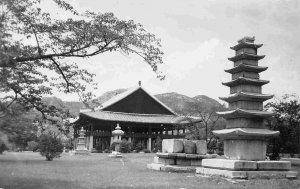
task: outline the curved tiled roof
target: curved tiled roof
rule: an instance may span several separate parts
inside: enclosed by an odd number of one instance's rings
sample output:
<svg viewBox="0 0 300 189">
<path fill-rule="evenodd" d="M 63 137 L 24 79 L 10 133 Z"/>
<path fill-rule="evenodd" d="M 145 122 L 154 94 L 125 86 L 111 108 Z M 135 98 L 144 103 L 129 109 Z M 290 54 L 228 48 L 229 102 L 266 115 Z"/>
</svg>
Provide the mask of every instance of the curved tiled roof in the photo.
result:
<svg viewBox="0 0 300 189">
<path fill-rule="evenodd" d="M 247 53 L 243 52 L 245 53 L 242 53 L 230 58 L 227 59 L 234 62 L 235 62 L 239 60 L 245 59 L 252 60 L 259 60 L 264 58 L 266 56 L 264 55 L 258 55 Z"/>
<path fill-rule="evenodd" d="M 239 92 L 232 94 L 226 97 L 220 97 L 218 98 L 227 102 L 233 102 L 241 100 L 252 100 L 261 102 L 269 99 L 273 98 L 274 95 L 264 94 L 255 93 L 245 92 Z"/>
<path fill-rule="evenodd" d="M 266 80 L 250 79 L 252 78 L 239 77 L 239 78 L 232 80 L 228 82 L 223 82 L 222 84 L 229 87 L 238 86 L 236 85 L 245 84 L 250 85 L 261 86 L 266 84 L 270 82 Z"/>
<path fill-rule="evenodd" d="M 275 113 L 265 111 L 255 110 L 251 110 L 239 109 L 238 107 L 238 109 L 227 111 L 222 112 L 218 112 L 216 113 L 226 119 L 239 118 L 252 118 L 256 117 L 261 118 L 265 118 L 270 117 L 275 115 Z"/>
<path fill-rule="evenodd" d="M 233 68 L 225 70 L 225 72 L 233 74 L 236 73 L 243 71 L 253 72 L 255 73 L 259 73 L 268 69 L 268 67 L 256 66 L 244 64 L 241 64 Z"/>
<path fill-rule="evenodd" d="M 173 124 L 188 123 L 188 119 L 189 119 L 194 122 L 198 122 L 201 120 L 194 117 L 190 118 L 182 116 L 172 115 L 151 114 L 146 114 L 126 113 L 121 112 L 101 111 L 96 111 L 92 112 L 88 112 L 80 113 L 79 117 L 84 117 L 84 116 L 95 119 L 99 120 L 110 121 L 125 122 L 146 123 L 168 124 Z"/>
</svg>

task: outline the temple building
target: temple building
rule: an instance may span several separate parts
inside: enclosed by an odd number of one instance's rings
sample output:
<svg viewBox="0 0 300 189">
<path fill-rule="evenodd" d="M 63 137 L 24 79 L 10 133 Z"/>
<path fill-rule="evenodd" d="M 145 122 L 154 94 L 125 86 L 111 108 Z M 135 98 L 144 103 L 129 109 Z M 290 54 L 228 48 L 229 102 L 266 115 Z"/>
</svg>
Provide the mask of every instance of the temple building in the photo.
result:
<svg viewBox="0 0 300 189">
<path fill-rule="evenodd" d="M 185 125 L 190 124 L 191 120 L 194 122 L 200 122 L 200 119 L 194 118 L 187 118 L 183 116 L 180 116 L 153 96 L 151 95 L 142 87 L 139 81 L 139 85 L 120 94 L 103 103 L 101 109 L 94 111 L 90 111 L 80 112 L 78 120 L 74 124 L 74 134 L 75 142 L 78 137 L 81 126 L 86 130 L 86 147 L 91 151 L 97 146 L 98 149 L 104 150 L 109 148 L 113 140 L 112 137 L 112 132 L 118 124 L 124 132 L 122 139 L 126 139 L 134 144 L 141 143 L 146 148 L 151 151 L 154 143 L 157 138 L 163 139 L 170 138 L 184 138 L 185 132 Z"/>
</svg>

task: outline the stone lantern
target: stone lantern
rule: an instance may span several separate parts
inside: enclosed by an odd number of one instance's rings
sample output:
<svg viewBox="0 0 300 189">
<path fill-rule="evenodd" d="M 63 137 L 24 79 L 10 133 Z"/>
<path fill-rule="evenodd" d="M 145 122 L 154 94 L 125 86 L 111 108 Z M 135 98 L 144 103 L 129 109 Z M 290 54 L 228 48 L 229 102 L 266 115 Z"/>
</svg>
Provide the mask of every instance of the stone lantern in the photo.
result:
<svg viewBox="0 0 300 189">
<path fill-rule="evenodd" d="M 86 155 L 84 154 L 89 154 L 89 152 L 86 147 L 85 140 L 85 132 L 82 126 L 81 129 L 79 133 L 79 138 L 77 139 L 79 139 L 76 150 L 75 154 L 81 154 Z"/>
<path fill-rule="evenodd" d="M 120 126 L 119 125 L 118 123 L 117 126 L 113 132 L 112 130 L 113 142 L 114 144 L 115 142 L 115 151 L 119 152 L 120 150 L 120 144 L 122 140 L 121 138 L 123 134 L 124 136 L 124 131 L 122 131 Z"/>
<path fill-rule="evenodd" d="M 119 158 L 123 157 L 121 153 L 120 152 L 120 144 L 122 140 L 122 135 L 124 135 L 124 131 L 122 131 L 120 126 L 119 125 L 118 123 L 117 126 L 112 132 L 112 138 L 113 136 L 112 140 L 115 145 L 115 151 L 111 151 L 113 152 L 108 156 L 111 157 L 121 157 Z"/>
</svg>

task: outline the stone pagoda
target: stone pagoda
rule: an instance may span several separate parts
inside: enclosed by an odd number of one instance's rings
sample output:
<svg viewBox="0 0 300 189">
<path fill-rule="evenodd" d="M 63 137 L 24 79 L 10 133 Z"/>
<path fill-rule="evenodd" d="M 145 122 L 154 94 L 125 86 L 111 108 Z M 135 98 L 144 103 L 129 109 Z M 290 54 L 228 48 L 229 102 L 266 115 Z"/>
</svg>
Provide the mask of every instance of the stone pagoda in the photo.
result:
<svg viewBox="0 0 300 189">
<path fill-rule="evenodd" d="M 85 140 L 85 132 L 82 126 L 81 129 L 79 133 L 79 136 L 78 141 L 79 139 L 77 146 L 76 151 L 75 149 L 75 154 L 86 155 L 90 154 L 86 147 Z"/>
<path fill-rule="evenodd" d="M 224 154 L 226 159 L 205 159 L 202 163 L 203 168 L 200 168 L 196 171 L 201 174 L 213 174 L 234 178 L 249 178 L 259 177 L 262 173 L 268 177 L 284 178 L 295 177 L 294 172 L 288 171 L 291 167 L 290 162 L 284 161 L 266 161 L 266 153 L 267 139 L 280 135 L 278 131 L 272 131 L 266 128 L 264 124 L 264 120 L 269 117 L 273 116 L 272 112 L 263 111 L 263 102 L 274 97 L 271 95 L 262 93 L 262 86 L 270 82 L 259 78 L 259 73 L 268 69 L 258 65 L 258 61 L 266 56 L 257 54 L 257 50 L 263 44 L 254 44 L 255 37 L 244 37 L 234 46 L 230 48 L 235 50 L 235 56 L 228 59 L 234 63 L 234 67 L 225 71 L 232 74 L 232 80 L 221 84 L 230 87 L 230 96 L 219 98 L 229 103 L 229 111 L 222 112 L 218 112 L 219 115 L 226 119 L 226 128 L 222 130 L 213 131 L 215 135 L 224 140 Z"/>
</svg>

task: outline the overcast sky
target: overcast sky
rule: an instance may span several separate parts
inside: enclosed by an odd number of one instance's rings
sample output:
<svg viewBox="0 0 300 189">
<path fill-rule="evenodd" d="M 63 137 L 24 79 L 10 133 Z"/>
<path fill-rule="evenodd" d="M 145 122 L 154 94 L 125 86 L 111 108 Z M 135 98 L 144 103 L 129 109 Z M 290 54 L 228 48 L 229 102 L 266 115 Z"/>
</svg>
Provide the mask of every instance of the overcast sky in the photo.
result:
<svg viewBox="0 0 300 189">
<path fill-rule="evenodd" d="M 280 96 L 287 93 L 295 93 L 299 96 L 300 88 L 300 6 L 297 0 L 290 1 L 276 0 L 265 1 L 258 0 L 254 1 L 248 0 L 225 1 L 215 0 L 204 1 L 194 0 L 153 0 L 149 1 L 137 0 L 72 0 L 71 4 L 80 10 L 89 9 L 95 12 L 112 12 L 121 19 L 131 19 L 142 24 L 146 30 L 156 35 L 162 42 L 162 49 L 165 54 L 163 58 L 165 64 L 159 67 L 167 77 L 163 82 L 159 80 L 148 65 L 136 56 L 125 56 L 121 54 L 113 53 L 101 54 L 95 57 L 84 60 L 81 64 L 90 71 L 96 74 L 95 81 L 99 83 L 99 89 L 93 92 L 98 96 L 107 91 L 119 88 L 129 88 L 137 85 L 140 80 L 144 88 L 152 94 L 167 92 L 177 92 L 191 97 L 201 94 L 209 96 L 216 99 L 220 96 L 225 96 L 229 94 L 229 89 L 220 83 L 230 80 L 230 75 L 223 70 L 232 67 L 233 63 L 226 59 L 233 56 L 235 52 L 228 47 L 235 45 L 239 39 L 245 36 L 255 36 L 257 42 L 265 45 L 259 49 L 258 53 L 266 56 L 259 64 L 270 68 L 261 74 L 261 79 L 270 80 L 270 84 L 263 86 L 263 93 L 274 94 Z M 56 94 L 64 100 L 78 100 L 75 95 Z"/>
</svg>

